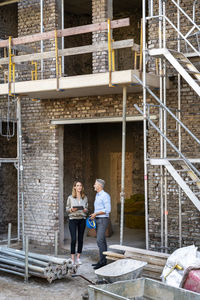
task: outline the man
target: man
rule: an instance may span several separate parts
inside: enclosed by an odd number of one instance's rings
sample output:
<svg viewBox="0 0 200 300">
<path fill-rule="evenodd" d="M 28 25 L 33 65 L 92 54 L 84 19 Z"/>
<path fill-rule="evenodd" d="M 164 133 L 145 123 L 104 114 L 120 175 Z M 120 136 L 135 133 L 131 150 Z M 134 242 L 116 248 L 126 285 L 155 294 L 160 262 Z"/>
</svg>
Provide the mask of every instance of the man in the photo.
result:
<svg viewBox="0 0 200 300">
<path fill-rule="evenodd" d="M 105 181 L 101 179 L 96 179 L 94 186 L 94 189 L 97 193 L 95 198 L 94 207 L 94 213 L 90 216 L 91 218 L 96 220 L 97 243 L 99 250 L 99 254 L 100 258 L 98 263 L 97 264 L 93 264 L 94 268 L 94 269 L 98 269 L 102 267 L 107 263 L 105 255 L 103 255 L 103 251 L 107 251 L 107 247 L 106 238 L 105 234 L 108 223 L 109 214 L 111 210 L 111 206 L 110 195 L 104 191 L 104 189 Z"/>
</svg>

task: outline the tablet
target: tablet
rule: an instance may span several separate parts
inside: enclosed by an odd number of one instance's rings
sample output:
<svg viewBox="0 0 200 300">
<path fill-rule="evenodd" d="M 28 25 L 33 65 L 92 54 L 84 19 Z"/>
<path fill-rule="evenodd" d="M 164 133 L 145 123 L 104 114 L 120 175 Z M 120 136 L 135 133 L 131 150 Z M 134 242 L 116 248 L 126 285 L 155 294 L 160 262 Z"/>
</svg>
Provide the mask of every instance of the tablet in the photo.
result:
<svg viewBox="0 0 200 300">
<path fill-rule="evenodd" d="M 77 208 L 79 210 L 84 210 L 84 207 L 82 206 L 73 206 L 73 208 Z"/>
</svg>

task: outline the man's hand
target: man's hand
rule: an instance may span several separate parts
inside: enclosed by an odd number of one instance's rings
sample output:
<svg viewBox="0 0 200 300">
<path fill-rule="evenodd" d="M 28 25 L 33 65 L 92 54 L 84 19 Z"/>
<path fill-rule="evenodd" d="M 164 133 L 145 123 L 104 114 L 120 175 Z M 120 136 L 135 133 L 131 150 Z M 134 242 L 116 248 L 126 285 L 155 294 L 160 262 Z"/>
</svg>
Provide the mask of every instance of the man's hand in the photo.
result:
<svg viewBox="0 0 200 300">
<path fill-rule="evenodd" d="M 87 211 L 89 210 L 85 208 L 83 211 L 85 213 L 89 212 Z"/>
<path fill-rule="evenodd" d="M 91 219 L 95 219 L 95 218 L 97 214 L 95 213 L 91 214 L 90 217 Z"/>
</svg>

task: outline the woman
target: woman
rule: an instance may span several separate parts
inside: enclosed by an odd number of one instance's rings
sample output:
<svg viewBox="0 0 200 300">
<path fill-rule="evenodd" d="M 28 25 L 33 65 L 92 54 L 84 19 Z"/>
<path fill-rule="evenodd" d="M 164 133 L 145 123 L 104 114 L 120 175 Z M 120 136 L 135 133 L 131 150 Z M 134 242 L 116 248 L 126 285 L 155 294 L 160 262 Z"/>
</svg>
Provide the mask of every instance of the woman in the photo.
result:
<svg viewBox="0 0 200 300">
<path fill-rule="evenodd" d="M 82 252 L 83 244 L 83 238 L 85 229 L 86 221 L 86 215 L 88 211 L 88 200 L 84 192 L 84 188 L 81 182 L 80 181 L 76 181 L 73 185 L 72 191 L 72 195 L 69 196 L 67 200 L 66 210 L 69 216 L 69 227 L 71 238 L 71 257 L 74 265 L 75 263 L 75 256 L 76 238 L 76 234 L 78 230 L 78 241 L 77 256 L 76 263 L 81 265 L 80 256 Z"/>
</svg>

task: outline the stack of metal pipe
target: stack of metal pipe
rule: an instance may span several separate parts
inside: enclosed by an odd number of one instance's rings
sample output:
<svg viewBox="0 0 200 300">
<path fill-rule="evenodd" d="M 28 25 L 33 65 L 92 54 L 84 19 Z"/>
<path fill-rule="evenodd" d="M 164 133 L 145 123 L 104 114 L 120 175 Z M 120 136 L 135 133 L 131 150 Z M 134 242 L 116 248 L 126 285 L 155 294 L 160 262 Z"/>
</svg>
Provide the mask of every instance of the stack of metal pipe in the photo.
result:
<svg viewBox="0 0 200 300">
<path fill-rule="evenodd" d="M 64 259 L 56 257 L 28 252 L 28 276 L 34 276 L 43 278 L 47 279 L 50 284 L 53 280 L 65 278 L 68 274 L 69 275 L 75 274 L 77 270 L 77 266 L 73 264 L 72 259 Z M 25 275 L 25 252 L 21 250 L 14 249 L 5 247 L 0 247 L 0 270 L 5 272 L 10 273 L 24 277 Z"/>
</svg>

